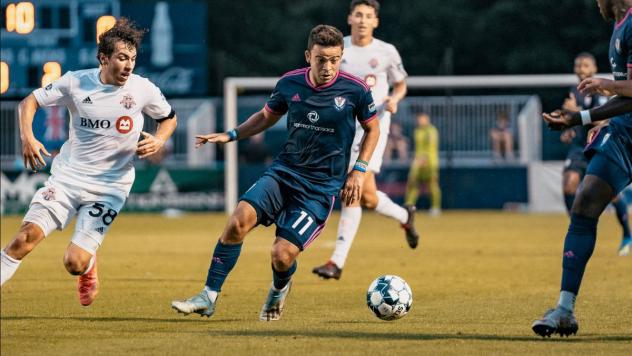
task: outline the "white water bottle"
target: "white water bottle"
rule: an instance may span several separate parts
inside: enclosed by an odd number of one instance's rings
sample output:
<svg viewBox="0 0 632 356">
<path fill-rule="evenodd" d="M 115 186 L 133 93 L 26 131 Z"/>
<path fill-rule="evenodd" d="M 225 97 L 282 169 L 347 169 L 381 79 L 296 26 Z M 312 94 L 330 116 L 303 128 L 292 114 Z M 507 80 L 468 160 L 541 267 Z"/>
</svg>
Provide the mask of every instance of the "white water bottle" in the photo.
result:
<svg viewBox="0 0 632 356">
<path fill-rule="evenodd" d="M 151 56 L 151 61 L 154 66 L 162 67 L 170 65 L 173 61 L 172 42 L 173 38 L 171 22 L 169 16 L 169 8 L 167 2 L 161 1 L 156 3 L 155 8 L 155 12 L 152 24 L 151 33 L 151 45 L 152 49 Z"/>
</svg>

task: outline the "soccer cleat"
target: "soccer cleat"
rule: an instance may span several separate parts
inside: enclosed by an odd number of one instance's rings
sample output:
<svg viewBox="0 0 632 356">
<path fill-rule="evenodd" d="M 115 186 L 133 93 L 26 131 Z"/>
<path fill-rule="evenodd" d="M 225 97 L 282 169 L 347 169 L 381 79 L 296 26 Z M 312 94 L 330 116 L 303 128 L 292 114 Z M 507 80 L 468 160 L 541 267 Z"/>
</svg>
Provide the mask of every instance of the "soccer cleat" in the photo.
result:
<svg viewBox="0 0 632 356">
<path fill-rule="evenodd" d="M 572 312 L 559 306 L 557 308 L 548 310 L 541 319 L 534 321 L 532 325 L 532 330 L 537 334 L 543 337 L 549 337 L 553 334 L 556 333 L 562 336 L 568 336 L 572 334 L 576 334 L 578 330 L 578 324 Z"/>
<path fill-rule="evenodd" d="M 315 267 L 312 272 L 325 279 L 333 278 L 339 280 L 341 276 L 342 269 L 337 266 L 334 262 L 328 261 L 327 263 L 321 266 Z"/>
<path fill-rule="evenodd" d="M 94 263 L 90 270 L 78 278 L 78 294 L 80 303 L 84 306 L 88 306 L 95 300 L 97 295 L 99 291 L 99 282 L 97 272 L 97 263 L 96 256 L 94 256 Z"/>
<path fill-rule="evenodd" d="M 416 209 L 415 206 L 409 205 L 404 206 L 408 212 L 408 219 L 406 223 L 400 225 L 405 231 L 405 236 L 408 244 L 410 248 L 414 249 L 417 247 L 419 240 L 419 235 L 416 230 L 414 223 L 415 213 Z"/>
<path fill-rule="evenodd" d="M 199 315 L 209 317 L 213 315 L 215 308 L 216 301 L 212 302 L 209 298 L 206 290 L 202 290 L 200 293 L 190 298 L 183 301 L 172 301 L 171 306 L 179 313 L 186 315 L 193 313 L 201 314 Z"/>
<path fill-rule="evenodd" d="M 618 255 L 621 256 L 629 256 L 632 248 L 632 236 L 627 236 L 622 239 L 620 247 L 618 251 Z"/>
<path fill-rule="evenodd" d="M 261 310 L 259 318 L 262 321 L 275 321 L 280 319 L 284 309 L 286 299 L 290 291 L 292 282 L 290 281 L 283 289 L 279 290 L 275 289 L 273 285 L 270 289 L 267 298 Z"/>
</svg>

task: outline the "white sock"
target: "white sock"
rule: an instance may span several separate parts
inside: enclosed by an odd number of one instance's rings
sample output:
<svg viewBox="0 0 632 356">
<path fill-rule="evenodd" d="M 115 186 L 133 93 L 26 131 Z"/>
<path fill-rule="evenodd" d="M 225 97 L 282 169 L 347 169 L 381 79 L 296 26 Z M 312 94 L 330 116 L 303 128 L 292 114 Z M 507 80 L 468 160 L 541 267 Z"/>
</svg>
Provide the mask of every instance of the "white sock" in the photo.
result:
<svg viewBox="0 0 632 356">
<path fill-rule="evenodd" d="M 572 311 L 574 310 L 575 301 L 576 299 L 576 295 L 570 292 L 566 291 L 561 291 L 560 293 L 560 297 L 558 302 L 558 306 L 560 306 L 564 308 L 565 309 Z"/>
<path fill-rule="evenodd" d="M 404 208 L 399 205 L 395 204 L 386 194 L 380 191 L 377 191 L 378 202 L 375 211 L 380 214 L 385 216 L 390 217 L 404 224 L 408 221 L 408 211 Z"/>
<path fill-rule="evenodd" d="M 216 291 L 211 290 L 208 286 L 205 286 L 204 290 L 205 290 L 210 301 L 214 303 L 216 300 L 218 296 L 218 292 Z"/>
<path fill-rule="evenodd" d="M 87 274 L 91 270 L 94 265 L 95 261 L 95 256 L 93 255 L 90 260 L 88 266 L 84 272 L 81 274 L 83 275 Z"/>
<path fill-rule="evenodd" d="M 19 266 L 21 261 L 13 258 L 6 254 L 3 249 L 0 253 L 1 257 L 0 258 L 0 286 L 4 285 L 4 283 L 10 279 L 13 275 Z"/>
<path fill-rule="evenodd" d="M 338 227 L 338 238 L 336 241 L 336 246 L 331 259 L 339 268 L 343 268 L 350 249 L 359 227 L 362 215 L 362 207 L 342 207 L 341 215 Z"/>
</svg>

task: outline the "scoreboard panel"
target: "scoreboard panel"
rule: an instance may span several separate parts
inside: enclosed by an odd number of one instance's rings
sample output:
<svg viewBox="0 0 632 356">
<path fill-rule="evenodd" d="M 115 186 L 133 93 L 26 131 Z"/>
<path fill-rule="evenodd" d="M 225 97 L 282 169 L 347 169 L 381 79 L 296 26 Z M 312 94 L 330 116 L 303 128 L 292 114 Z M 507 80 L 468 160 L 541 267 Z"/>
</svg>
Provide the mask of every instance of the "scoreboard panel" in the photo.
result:
<svg viewBox="0 0 632 356">
<path fill-rule="evenodd" d="M 205 95 L 207 90 L 206 79 L 206 4 L 201 1 L 171 2 L 161 1 L 130 3 L 113 0 L 53 0 L 19 1 L 1 0 L 2 9 L 0 41 L 0 92 L 3 98 L 20 98 L 28 95 L 31 91 L 56 79 L 66 71 L 97 67 L 96 50 L 98 35 L 112 26 L 118 17 L 126 16 L 136 23 L 138 27 L 148 29 L 149 33 L 144 37 L 137 63 L 135 73 L 148 77 L 158 85 L 166 95 L 176 96 L 191 95 Z M 198 15 L 192 19 L 191 13 Z"/>
</svg>

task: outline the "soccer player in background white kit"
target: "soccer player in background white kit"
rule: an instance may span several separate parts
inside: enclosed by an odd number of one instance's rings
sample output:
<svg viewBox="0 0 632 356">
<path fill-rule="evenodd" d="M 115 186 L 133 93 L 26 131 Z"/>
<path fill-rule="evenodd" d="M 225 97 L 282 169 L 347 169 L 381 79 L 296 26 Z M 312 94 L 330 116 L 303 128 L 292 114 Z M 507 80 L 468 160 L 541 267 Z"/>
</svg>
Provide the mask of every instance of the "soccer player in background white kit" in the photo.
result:
<svg viewBox="0 0 632 356">
<path fill-rule="evenodd" d="M 416 248 L 419 238 L 414 225 L 414 206 L 409 206 L 405 208 L 396 204 L 384 193 L 376 189 L 375 174 L 380 172 L 389 132 L 392 114 L 397 112 L 398 102 L 406 96 L 407 88 L 405 80 L 407 75 L 398 52 L 394 46 L 373 37 L 373 32 L 379 25 L 378 15 L 380 4 L 375 0 L 351 0 L 348 22 L 351 28 L 351 35 L 344 38 L 344 50 L 341 69 L 363 79 L 371 89 L 374 100 L 379 112 L 380 138 L 367 168 L 361 201 L 348 206 L 343 204 L 338 229 L 338 237 L 335 250 L 331 258 L 326 264 L 314 268 L 312 272 L 326 279 L 332 278 L 339 279 L 351 246 L 360 224 L 362 213 L 362 206 L 399 221 L 406 234 L 407 242 L 412 249 Z M 357 159 L 364 132 L 358 124 L 352 149 L 350 162 L 354 163 Z M 392 84 L 393 89 L 389 96 L 389 88 Z"/>
<path fill-rule="evenodd" d="M 175 113 L 157 87 L 148 80 L 132 73 L 144 31 L 138 29 L 125 18 L 120 18 L 114 27 L 101 35 L 98 47 L 99 68 L 69 72 L 46 87 L 35 90 L 19 104 L 19 122 L 25 167 L 37 170 L 46 166 L 42 154 L 50 156 L 44 146 L 34 136 L 32 129 L 33 118 L 38 107 L 65 106 L 70 111 L 69 138 L 53 161 L 50 176 L 44 187 L 37 191 L 15 237 L 1 252 L 1 286 L 12 277 L 24 257 L 52 231 L 64 229 L 76 214 L 78 223 L 64 257 L 65 267 L 70 274 L 78 276 L 78 290 L 80 302 L 84 307 L 92 303 L 98 292 L 96 252 L 109 228 L 125 202 L 135 177 L 133 162 L 134 155 L 144 158 L 157 153 L 175 130 L 176 124 Z M 159 122 L 156 134 L 152 135 L 142 131 L 144 121 L 143 112 Z M 138 142 L 141 133 L 144 139 Z"/>
</svg>

